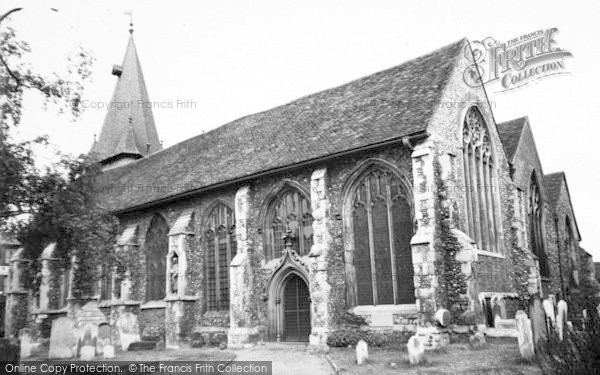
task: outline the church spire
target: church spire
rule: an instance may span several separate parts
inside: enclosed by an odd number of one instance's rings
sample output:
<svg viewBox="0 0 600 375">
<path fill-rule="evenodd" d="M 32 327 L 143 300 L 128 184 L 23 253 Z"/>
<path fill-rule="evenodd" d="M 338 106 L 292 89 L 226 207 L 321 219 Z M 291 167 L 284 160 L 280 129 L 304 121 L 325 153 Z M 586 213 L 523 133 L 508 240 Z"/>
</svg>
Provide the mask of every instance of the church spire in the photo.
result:
<svg viewBox="0 0 600 375">
<path fill-rule="evenodd" d="M 114 65 L 111 73 L 118 77 L 114 92 L 98 139 L 92 147 L 91 151 L 100 162 L 108 167 L 117 166 L 143 157 L 162 149 L 157 133 L 151 108 L 152 104 L 149 99 L 140 63 L 133 38 L 133 23 L 130 22 L 130 36 L 122 66 Z"/>
</svg>

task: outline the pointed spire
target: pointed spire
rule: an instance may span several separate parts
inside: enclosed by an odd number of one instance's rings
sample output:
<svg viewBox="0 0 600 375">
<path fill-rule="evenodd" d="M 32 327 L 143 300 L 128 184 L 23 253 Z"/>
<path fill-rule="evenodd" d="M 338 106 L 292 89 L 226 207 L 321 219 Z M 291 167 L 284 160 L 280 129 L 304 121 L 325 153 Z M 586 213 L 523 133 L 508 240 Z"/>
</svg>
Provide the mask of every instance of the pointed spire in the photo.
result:
<svg viewBox="0 0 600 375">
<path fill-rule="evenodd" d="M 151 105 L 133 38 L 133 22 L 130 22 L 130 36 L 122 66 L 114 66 L 112 73 L 118 77 L 114 92 L 99 137 L 92 147 L 91 152 L 95 154 L 98 159 L 106 164 L 122 157 L 138 158 L 143 157 L 162 149 L 154 121 Z"/>
</svg>

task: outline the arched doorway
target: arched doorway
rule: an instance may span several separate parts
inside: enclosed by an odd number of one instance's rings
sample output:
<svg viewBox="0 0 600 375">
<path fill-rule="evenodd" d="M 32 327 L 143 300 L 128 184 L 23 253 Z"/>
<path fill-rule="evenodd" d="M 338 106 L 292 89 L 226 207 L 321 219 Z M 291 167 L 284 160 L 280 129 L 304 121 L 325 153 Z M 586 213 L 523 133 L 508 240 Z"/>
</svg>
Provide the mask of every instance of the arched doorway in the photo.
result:
<svg viewBox="0 0 600 375">
<path fill-rule="evenodd" d="M 283 315 L 283 325 L 282 340 L 294 342 L 308 342 L 311 331 L 310 310 L 310 295 L 308 286 L 300 276 L 295 273 L 291 273 L 284 281 L 281 302 L 282 306 L 281 308 Z"/>
</svg>

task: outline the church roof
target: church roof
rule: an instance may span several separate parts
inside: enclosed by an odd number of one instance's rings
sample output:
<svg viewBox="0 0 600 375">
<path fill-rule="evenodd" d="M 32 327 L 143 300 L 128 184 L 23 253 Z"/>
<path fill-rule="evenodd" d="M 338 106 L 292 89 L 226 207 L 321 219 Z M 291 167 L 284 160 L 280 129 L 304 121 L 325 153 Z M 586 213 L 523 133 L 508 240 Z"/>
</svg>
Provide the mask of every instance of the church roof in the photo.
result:
<svg viewBox="0 0 600 375">
<path fill-rule="evenodd" d="M 508 160 L 512 161 L 518 146 L 524 128 L 528 120 L 527 116 L 519 118 L 497 124 L 497 128 Z"/>
<path fill-rule="evenodd" d="M 556 207 L 556 205 L 560 196 L 560 193 L 563 181 L 567 180 L 564 172 L 557 172 L 553 173 L 544 175 L 544 181 L 550 202 L 551 202 L 553 207 Z"/>
<path fill-rule="evenodd" d="M 406 136 L 425 132 L 455 65 L 468 42 L 464 39 L 433 52 L 384 71 L 367 76 L 340 86 L 310 95 L 272 109 L 244 117 L 126 165 L 105 171 L 99 180 L 100 200 L 105 207 L 113 211 L 125 211 L 188 195 L 192 193 L 248 178 L 262 173 L 374 146 Z"/>
<path fill-rule="evenodd" d="M 105 160 L 121 154 L 130 154 L 144 156 L 162 149 L 157 133 L 151 108 L 151 104 L 146 87 L 140 63 L 134 43 L 133 35 L 131 33 L 122 66 L 115 66 L 112 73 L 119 77 L 98 139 L 93 145 L 91 151 L 100 160 Z"/>
</svg>

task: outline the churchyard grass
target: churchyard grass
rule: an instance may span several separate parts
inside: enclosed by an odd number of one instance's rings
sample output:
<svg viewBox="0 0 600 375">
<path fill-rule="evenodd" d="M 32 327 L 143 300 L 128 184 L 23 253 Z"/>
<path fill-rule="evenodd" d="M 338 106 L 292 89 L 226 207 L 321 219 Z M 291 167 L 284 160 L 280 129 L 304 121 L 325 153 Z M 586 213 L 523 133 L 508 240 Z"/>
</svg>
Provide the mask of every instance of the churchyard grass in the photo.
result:
<svg viewBox="0 0 600 375">
<path fill-rule="evenodd" d="M 467 374 L 471 375 L 478 374 L 511 374 L 542 375 L 537 363 L 523 360 L 520 354 L 516 338 L 486 338 L 487 342 L 484 348 L 475 350 L 469 345 L 468 341 L 453 343 L 443 348 L 425 352 L 425 363 L 414 366 L 409 363 L 408 354 L 405 345 L 398 349 L 391 349 L 369 348 L 369 359 L 366 364 L 359 367 L 356 363 L 356 356 L 354 348 L 332 348 L 329 356 L 333 363 L 337 366 L 339 374 L 377 375 L 398 374 Z"/>
</svg>

